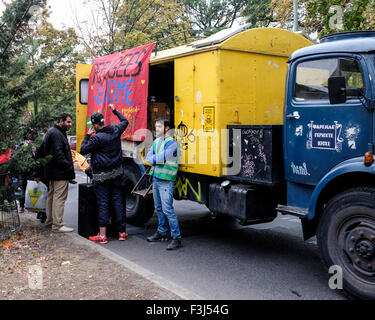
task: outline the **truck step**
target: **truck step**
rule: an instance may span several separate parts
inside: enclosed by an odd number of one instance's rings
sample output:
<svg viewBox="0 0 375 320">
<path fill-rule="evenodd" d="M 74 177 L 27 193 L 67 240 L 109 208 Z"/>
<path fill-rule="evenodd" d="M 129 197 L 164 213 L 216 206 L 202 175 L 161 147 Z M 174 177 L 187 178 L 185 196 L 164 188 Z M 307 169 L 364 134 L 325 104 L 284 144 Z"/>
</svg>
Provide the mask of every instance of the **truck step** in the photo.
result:
<svg viewBox="0 0 375 320">
<path fill-rule="evenodd" d="M 132 195 L 138 195 L 143 197 L 144 198 L 150 194 L 152 193 L 152 183 L 149 183 L 148 187 L 144 189 L 140 190 L 137 190 L 138 186 L 140 185 L 142 180 L 147 176 L 150 176 L 149 172 L 150 174 L 151 167 L 148 167 L 147 169 L 134 187 L 132 191 L 131 192 Z"/>
<path fill-rule="evenodd" d="M 132 195 L 138 195 L 144 197 L 145 197 L 150 194 L 152 194 L 152 189 L 150 188 L 146 188 L 146 189 L 134 191 L 133 190 Z"/>
<path fill-rule="evenodd" d="M 276 211 L 284 215 L 287 214 L 291 215 L 296 216 L 302 219 L 305 218 L 307 218 L 308 214 L 308 209 L 304 208 L 296 207 L 292 206 L 278 205 L 278 208 L 277 206 Z"/>
</svg>

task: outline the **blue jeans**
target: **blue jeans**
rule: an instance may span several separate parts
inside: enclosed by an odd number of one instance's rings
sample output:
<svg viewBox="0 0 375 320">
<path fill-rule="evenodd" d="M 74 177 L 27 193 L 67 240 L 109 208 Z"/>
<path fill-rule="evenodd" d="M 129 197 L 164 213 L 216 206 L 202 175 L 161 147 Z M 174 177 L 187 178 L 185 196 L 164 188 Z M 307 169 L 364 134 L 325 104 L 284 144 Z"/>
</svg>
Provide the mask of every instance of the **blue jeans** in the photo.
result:
<svg viewBox="0 0 375 320">
<path fill-rule="evenodd" d="M 170 228 L 172 237 L 179 239 L 181 238 L 178 219 L 173 207 L 173 192 L 175 184 L 173 181 L 168 181 L 160 180 L 153 182 L 153 195 L 155 207 L 156 211 L 157 211 L 159 224 L 158 225 L 158 234 L 166 235 L 168 231 L 168 223 Z"/>
<path fill-rule="evenodd" d="M 115 214 L 116 223 L 118 232 L 122 233 L 125 232 L 125 219 L 123 199 L 122 192 L 122 185 L 121 178 L 117 180 L 112 180 L 102 183 L 95 184 L 94 188 L 97 200 L 98 207 L 99 227 L 103 228 L 107 226 L 111 203 Z"/>
</svg>

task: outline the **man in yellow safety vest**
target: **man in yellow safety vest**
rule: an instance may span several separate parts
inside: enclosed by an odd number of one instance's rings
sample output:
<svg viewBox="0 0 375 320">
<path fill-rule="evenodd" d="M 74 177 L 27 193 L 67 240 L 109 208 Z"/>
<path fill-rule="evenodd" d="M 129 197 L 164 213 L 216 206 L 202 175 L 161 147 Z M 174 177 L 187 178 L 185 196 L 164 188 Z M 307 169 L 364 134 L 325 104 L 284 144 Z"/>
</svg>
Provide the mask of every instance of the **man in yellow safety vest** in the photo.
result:
<svg viewBox="0 0 375 320">
<path fill-rule="evenodd" d="M 146 240 L 150 242 L 155 242 L 167 240 L 168 234 L 168 223 L 170 230 L 172 239 L 166 250 L 174 250 L 181 247 L 181 234 L 180 232 L 178 218 L 173 207 L 173 193 L 178 170 L 178 143 L 169 135 L 170 125 L 169 120 L 165 119 L 157 119 L 155 122 L 155 127 L 157 139 L 154 142 L 152 147 L 146 157 L 146 162 L 150 163 L 153 167 L 150 174 L 153 176 L 153 194 L 155 206 L 158 216 L 158 228 L 156 233 Z"/>
</svg>

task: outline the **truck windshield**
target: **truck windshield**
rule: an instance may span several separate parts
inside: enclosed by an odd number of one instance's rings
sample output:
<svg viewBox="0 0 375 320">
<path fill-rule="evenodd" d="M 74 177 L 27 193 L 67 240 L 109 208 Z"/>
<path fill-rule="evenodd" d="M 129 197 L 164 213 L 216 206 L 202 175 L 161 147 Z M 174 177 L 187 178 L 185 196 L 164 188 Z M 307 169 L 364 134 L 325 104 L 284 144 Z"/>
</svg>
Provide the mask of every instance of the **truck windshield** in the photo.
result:
<svg viewBox="0 0 375 320">
<path fill-rule="evenodd" d="M 294 94 L 295 101 L 324 100 L 328 100 L 328 79 L 331 77 L 344 77 L 346 81 L 346 87 L 349 89 L 359 88 L 364 90 L 364 84 L 362 72 L 358 63 L 355 59 L 347 58 L 331 58 L 327 59 L 322 59 L 303 62 L 297 65 L 296 80 Z M 357 99 L 357 96 L 349 91 L 348 94 L 347 99 Z"/>
</svg>

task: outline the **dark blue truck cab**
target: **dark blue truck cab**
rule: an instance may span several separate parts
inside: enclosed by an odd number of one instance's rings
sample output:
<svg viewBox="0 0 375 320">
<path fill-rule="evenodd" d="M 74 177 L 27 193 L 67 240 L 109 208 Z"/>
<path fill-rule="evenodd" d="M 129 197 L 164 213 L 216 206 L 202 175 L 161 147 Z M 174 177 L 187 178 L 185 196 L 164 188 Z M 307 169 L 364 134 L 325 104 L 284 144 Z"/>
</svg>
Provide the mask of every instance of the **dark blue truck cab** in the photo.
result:
<svg viewBox="0 0 375 320">
<path fill-rule="evenodd" d="M 342 268 L 344 289 L 356 297 L 366 299 L 375 299 L 375 165 L 373 161 L 374 146 L 375 70 L 375 32 L 349 32 L 323 37 L 320 44 L 301 49 L 293 53 L 288 62 L 288 67 L 285 104 L 285 115 L 283 131 L 284 165 L 287 195 L 286 204 L 278 206 L 277 211 L 283 214 L 292 214 L 301 218 L 305 240 L 316 235 L 322 260 L 328 268 L 338 266 Z"/>
<path fill-rule="evenodd" d="M 294 215 L 301 218 L 304 240 L 316 236 L 321 257 L 328 269 L 342 270 L 343 289 L 353 296 L 363 299 L 375 299 L 375 173 L 374 154 L 375 62 L 375 32 L 349 32 L 326 36 L 317 44 L 295 51 L 288 60 L 283 125 L 251 125 L 241 124 L 229 125 L 229 156 L 235 147 L 241 146 L 240 173 L 217 180 L 196 178 L 202 188 L 203 200 L 214 216 L 218 214 L 228 214 L 238 219 L 242 225 L 258 224 L 272 221 L 277 217 L 277 213 Z M 249 157 L 253 162 L 251 174 L 247 172 Z M 189 175 L 189 179 L 194 185 L 194 177 Z M 194 200 L 193 196 L 186 199 Z"/>
</svg>

